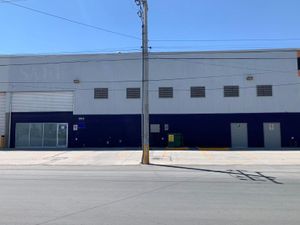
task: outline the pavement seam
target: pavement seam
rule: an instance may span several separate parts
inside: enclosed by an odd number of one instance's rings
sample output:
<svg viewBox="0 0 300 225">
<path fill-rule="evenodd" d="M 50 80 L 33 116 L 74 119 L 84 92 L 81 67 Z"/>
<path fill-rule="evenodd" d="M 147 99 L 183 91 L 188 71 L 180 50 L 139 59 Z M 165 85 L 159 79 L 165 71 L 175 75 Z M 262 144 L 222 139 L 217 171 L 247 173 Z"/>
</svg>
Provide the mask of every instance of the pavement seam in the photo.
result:
<svg viewBox="0 0 300 225">
<path fill-rule="evenodd" d="M 64 215 L 59 216 L 49 220 L 40 223 L 34 224 L 37 225 L 41 225 L 48 224 L 55 221 L 59 220 L 76 215 L 82 213 L 84 213 L 92 210 L 106 207 L 124 201 L 131 199 L 132 199 L 148 194 L 154 192 L 170 187 L 175 186 L 184 182 L 186 182 L 197 178 L 198 176 L 198 174 L 192 178 L 183 180 L 181 181 L 175 182 L 172 184 L 164 185 L 160 187 L 150 190 L 136 194 L 132 195 L 109 202 L 103 204 L 97 205 L 80 210 L 75 211 Z"/>
</svg>

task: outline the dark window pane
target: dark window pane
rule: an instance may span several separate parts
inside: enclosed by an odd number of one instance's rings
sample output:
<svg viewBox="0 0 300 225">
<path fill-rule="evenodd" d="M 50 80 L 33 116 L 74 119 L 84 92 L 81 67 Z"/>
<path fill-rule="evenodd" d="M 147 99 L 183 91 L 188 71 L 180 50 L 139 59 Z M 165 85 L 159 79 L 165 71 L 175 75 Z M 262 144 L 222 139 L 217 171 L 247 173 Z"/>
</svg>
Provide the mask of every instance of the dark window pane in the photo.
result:
<svg viewBox="0 0 300 225">
<path fill-rule="evenodd" d="M 56 147 L 57 145 L 57 124 L 47 123 L 45 123 L 44 126 L 44 147 Z"/>
<path fill-rule="evenodd" d="M 30 128 L 30 146 L 33 147 L 42 147 L 43 143 L 43 124 L 41 123 L 31 123 Z"/>
<path fill-rule="evenodd" d="M 15 143 L 16 147 L 29 147 L 29 142 L 30 124 L 28 123 L 17 123 L 16 126 L 16 132 Z"/>
</svg>

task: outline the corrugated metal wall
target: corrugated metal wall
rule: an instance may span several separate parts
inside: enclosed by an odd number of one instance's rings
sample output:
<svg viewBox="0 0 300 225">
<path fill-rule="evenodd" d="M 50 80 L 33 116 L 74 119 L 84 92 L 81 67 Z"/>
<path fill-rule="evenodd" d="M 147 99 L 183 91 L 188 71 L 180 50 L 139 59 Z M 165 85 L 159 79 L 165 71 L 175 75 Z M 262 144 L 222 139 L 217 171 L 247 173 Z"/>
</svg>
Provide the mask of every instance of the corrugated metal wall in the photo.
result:
<svg viewBox="0 0 300 225">
<path fill-rule="evenodd" d="M 0 135 L 5 135 L 5 117 L 6 101 L 6 97 L 5 93 L 0 93 Z"/>
<path fill-rule="evenodd" d="M 297 68 L 297 50 L 270 50 L 266 51 L 245 51 L 211 52 L 151 53 L 150 69 L 151 82 L 149 82 L 150 114 L 196 114 L 237 113 L 300 112 L 300 97 L 291 102 L 291 96 L 300 95 L 299 78 Z M 0 80 L 5 83 L 9 81 L 13 84 L 10 88 L 11 92 L 30 91 L 53 91 L 74 90 L 74 115 L 134 115 L 141 114 L 142 99 L 126 99 L 126 88 L 141 88 L 141 77 L 141 65 L 140 60 L 127 60 L 134 58 L 139 59 L 140 54 L 125 54 L 74 55 L 22 57 L 12 57 L 8 60 L 13 64 L 26 64 L 15 66 L 9 66 L 7 78 L 1 75 Z M 256 85 L 273 85 L 273 97 L 257 97 Z M 223 87 L 233 85 L 240 85 L 239 97 L 229 98 L 224 98 Z M 199 98 L 191 98 L 190 88 L 196 86 L 205 86 L 205 97 Z M 159 87 L 173 87 L 173 98 L 159 98 Z M 94 88 L 108 88 L 108 99 L 94 99 Z M 74 61 L 91 61 L 87 63 L 69 63 L 58 65 L 51 62 Z M 29 66 L 25 63 L 39 63 L 46 62 L 46 64 L 33 65 Z M 74 84 L 73 80 L 80 80 L 79 84 Z M 252 80 L 247 80 L 247 76 L 251 76 Z M 7 88 L 1 89 L 3 93 Z"/>
<path fill-rule="evenodd" d="M 15 112 L 69 112 L 73 111 L 73 92 L 65 91 L 61 92 L 17 92 L 12 94 L 12 111 Z"/>
</svg>

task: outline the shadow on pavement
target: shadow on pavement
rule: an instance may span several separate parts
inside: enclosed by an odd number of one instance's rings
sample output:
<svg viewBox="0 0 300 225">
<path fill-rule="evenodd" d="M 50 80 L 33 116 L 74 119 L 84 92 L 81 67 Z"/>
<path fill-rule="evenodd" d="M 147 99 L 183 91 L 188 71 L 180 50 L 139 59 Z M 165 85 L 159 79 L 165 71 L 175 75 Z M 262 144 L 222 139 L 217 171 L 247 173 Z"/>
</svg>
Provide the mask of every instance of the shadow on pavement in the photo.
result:
<svg viewBox="0 0 300 225">
<path fill-rule="evenodd" d="M 270 182 L 276 184 L 284 184 L 275 180 L 277 179 L 276 177 L 268 176 L 265 175 L 261 172 L 250 172 L 246 170 L 228 170 L 224 171 L 220 170 L 215 170 L 199 168 L 190 167 L 182 166 L 171 165 L 155 164 L 151 164 L 149 165 L 160 167 L 172 168 L 177 169 L 181 169 L 197 171 L 214 173 L 218 173 L 227 174 L 231 176 L 240 180 L 246 181 L 261 182 Z"/>
</svg>

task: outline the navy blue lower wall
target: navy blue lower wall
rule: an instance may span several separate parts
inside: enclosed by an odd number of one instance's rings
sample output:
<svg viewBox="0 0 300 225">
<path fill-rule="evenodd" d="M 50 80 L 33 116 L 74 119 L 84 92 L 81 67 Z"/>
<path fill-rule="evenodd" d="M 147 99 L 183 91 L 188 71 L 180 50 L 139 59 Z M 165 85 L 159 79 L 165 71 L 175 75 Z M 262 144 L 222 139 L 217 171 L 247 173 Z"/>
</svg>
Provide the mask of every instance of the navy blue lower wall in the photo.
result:
<svg viewBox="0 0 300 225">
<path fill-rule="evenodd" d="M 56 123 L 68 123 L 68 147 L 72 148 L 95 147 L 137 147 L 141 146 L 141 119 L 140 115 L 85 115 L 77 116 L 72 114 L 72 112 L 60 112 L 42 113 L 13 113 L 12 116 L 11 143 L 11 147 L 15 147 L 15 131 L 16 123 L 42 123 L 40 122 L 49 123 L 51 122 Z"/>
<path fill-rule="evenodd" d="M 69 142 L 71 147 L 133 147 L 137 147 L 141 146 L 141 119 L 140 115 L 90 115 L 86 116 L 73 116 L 73 124 L 76 124 L 78 126 L 78 130 L 73 132 L 73 139 Z"/>
<path fill-rule="evenodd" d="M 150 145 L 153 147 L 167 147 L 167 137 L 169 133 L 179 133 L 183 135 L 184 146 L 191 147 L 231 147 L 231 138 L 230 123 L 248 123 L 248 139 L 249 147 L 264 147 L 263 122 L 279 122 L 281 126 L 282 147 L 299 147 L 300 141 L 300 113 L 252 113 L 250 114 L 196 114 L 150 115 L 150 124 L 160 124 L 160 133 L 152 133 L 150 136 Z M 69 123 L 69 130 L 68 143 L 70 148 L 95 147 L 137 147 L 141 146 L 141 115 L 87 115 L 77 116 L 72 114 L 72 112 L 56 112 L 54 113 L 13 113 L 12 118 L 11 141 L 11 147 L 15 147 L 15 127 L 16 123 L 53 122 Z M 295 140 L 291 143 L 291 137 Z"/>
<path fill-rule="evenodd" d="M 257 148 L 264 147 L 263 123 L 268 122 L 272 123 L 279 122 L 281 125 L 281 131 L 282 147 L 299 147 L 300 141 L 300 113 L 253 113 L 249 114 L 200 114 L 194 115 L 190 114 L 182 115 L 184 114 L 164 115 L 151 115 L 151 123 L 160 124 L 162 129 L 160 134 L 155 134 L 151 135 L 152 146 L 167 146 L 167 137 L 168 133 L 182 133 L 184 145 L 190 147 L 231 147 L 231 132 L 230 123 L 248 123 L 248 146 Z M 168 131 L 164 131 L 164 124 L 168 124 L 169 129 Z M 294 137 L 294 141 L 291 143 L 291 137 Z"/>
</svg>

